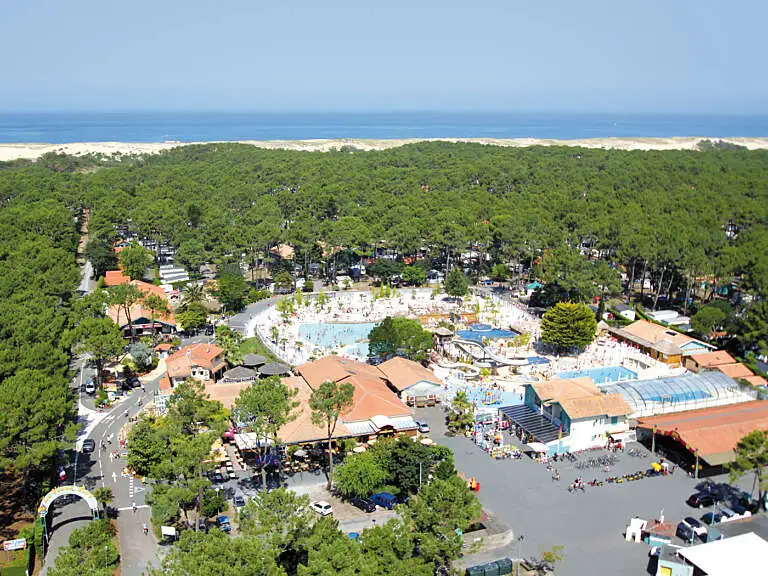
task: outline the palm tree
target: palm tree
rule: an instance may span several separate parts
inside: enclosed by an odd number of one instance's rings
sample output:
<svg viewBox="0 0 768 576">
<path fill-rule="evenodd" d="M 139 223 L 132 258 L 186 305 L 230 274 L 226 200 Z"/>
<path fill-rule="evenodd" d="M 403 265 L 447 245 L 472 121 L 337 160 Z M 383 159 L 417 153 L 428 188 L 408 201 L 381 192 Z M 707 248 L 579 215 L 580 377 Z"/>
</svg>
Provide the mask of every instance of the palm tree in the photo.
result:
<svg viewBox="0 0 768 576">
<path fill-rule="evenodd" d="M 202 302 L 205 298 L 205 291 L 203 285 L 199 284 L 189 284 L 184 287 L 184 291 L 183 306 L 186 307 L 193 303 L 198 303 Z"/>
<path fill-rule="evenodd" d="M 97 501 L 102 505 L 104 516 L 106 516 L 106 509 L 108 504 L 113 500 L 113 496 L 112 489 L 108 487 L 99 487 L 94 490 L 93 494 Z"/>
</svg>

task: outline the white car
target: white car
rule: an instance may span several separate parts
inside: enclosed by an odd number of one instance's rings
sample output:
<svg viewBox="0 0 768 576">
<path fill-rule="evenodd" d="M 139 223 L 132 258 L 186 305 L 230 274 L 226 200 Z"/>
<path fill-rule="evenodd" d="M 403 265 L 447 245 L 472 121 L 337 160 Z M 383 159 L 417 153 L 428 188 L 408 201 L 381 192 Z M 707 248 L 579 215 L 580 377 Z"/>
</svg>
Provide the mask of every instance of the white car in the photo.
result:
<svg viewBox="0 0 768 576">
<path fill-rule="evenodd" d="M 428 433 L 430 432 L 430 428 L 428 423 L 424 421 L 416 421 L 416 424 L 420 433 Z"/>
<path fill-rule="evenodd" d="M 93 380 L 89 380 L 86 384 L 85 387 L 85 392 L 90 395 L 95 393 L 96 392 L 96 388 L 95 384 Z"/>
<path fill-rule="evenodd" d="M 332 515 L 333 511 L 331 504 L 325 501 L 314 501 L 310 503 L 309 508 L 319 514 L 323 516 Z"/>
</svg>

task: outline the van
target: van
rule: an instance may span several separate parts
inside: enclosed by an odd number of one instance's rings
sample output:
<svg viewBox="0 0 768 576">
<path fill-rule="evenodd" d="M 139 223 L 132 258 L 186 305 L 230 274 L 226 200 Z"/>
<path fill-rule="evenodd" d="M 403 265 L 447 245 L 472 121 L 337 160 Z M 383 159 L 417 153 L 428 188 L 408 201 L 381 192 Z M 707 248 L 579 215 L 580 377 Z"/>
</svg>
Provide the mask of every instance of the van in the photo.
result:
<svg viewBox="0 0 768 576">
<path fill-rule="evenodd" d="M 373 503 L 383 508 L 387 509 L 392 510 L 395 504 L 397 504 L 397 498 L 393 494 L 385 492 L 381 492 L 373 495 L 369 498 Z"/>
</svg>

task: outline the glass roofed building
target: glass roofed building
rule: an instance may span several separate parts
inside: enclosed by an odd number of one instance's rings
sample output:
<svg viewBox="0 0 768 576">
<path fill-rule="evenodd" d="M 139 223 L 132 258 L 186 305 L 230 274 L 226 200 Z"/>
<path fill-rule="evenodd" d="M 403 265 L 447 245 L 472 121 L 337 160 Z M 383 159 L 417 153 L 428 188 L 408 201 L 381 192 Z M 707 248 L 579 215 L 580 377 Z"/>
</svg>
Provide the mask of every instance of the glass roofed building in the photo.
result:
<svg viewBox="0 0 768 576">
<path fill-rule="evenodd" d="M 739 403 L 754 400 L 758 396 L 755 390 L 741 384 L 719 371 L 704 371 L 698 374 L 687 374 L 648 380 L 631 380 L 602 385 L 600 387 L 603 392 L 621 394 L 633 410 L 631 417 L 635 418 Z"/>
</svg>

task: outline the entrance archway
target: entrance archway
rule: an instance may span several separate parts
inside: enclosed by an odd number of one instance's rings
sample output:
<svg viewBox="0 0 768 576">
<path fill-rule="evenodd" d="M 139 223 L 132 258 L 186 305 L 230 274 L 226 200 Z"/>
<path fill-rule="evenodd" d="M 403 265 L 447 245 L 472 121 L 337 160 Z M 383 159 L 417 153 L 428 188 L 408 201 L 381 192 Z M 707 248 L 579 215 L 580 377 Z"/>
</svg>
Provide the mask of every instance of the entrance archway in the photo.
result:
<svg viewBox="0 0 768 576">
<path fill-rule="evenodd" d="M 38 507 L 37 511 L 43 530 L 43 534 L 46 540 L 46 546 L 48 537 L 47 532 L 46 518 L 50 505 L 57 499 L 63 496 L 77 496 L 85 500 L 91 511 L 93 519 L 97 519 L 99 514 L 98 503 L 96 497 L 89 491 L 82 487 L 73 485 L 61 486 L 53 489 L 43 497 Z"/>
</svg>

